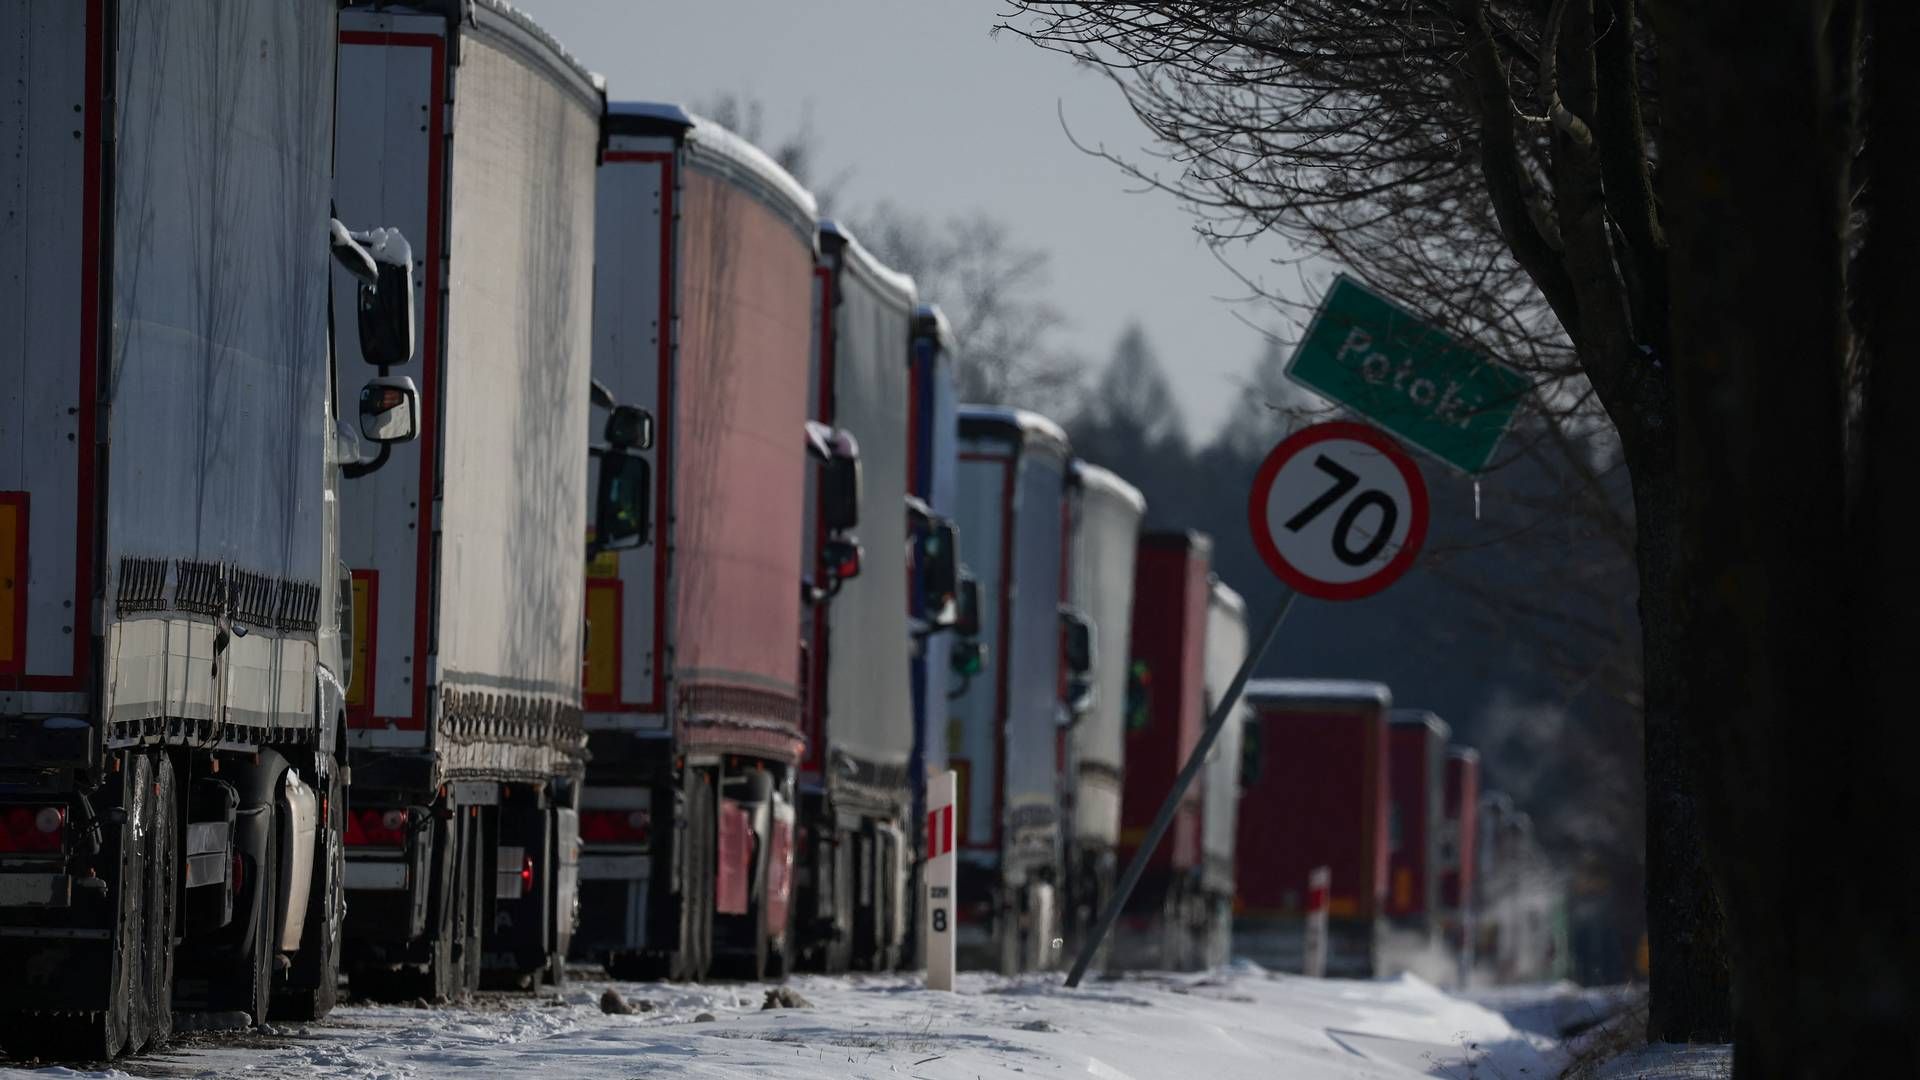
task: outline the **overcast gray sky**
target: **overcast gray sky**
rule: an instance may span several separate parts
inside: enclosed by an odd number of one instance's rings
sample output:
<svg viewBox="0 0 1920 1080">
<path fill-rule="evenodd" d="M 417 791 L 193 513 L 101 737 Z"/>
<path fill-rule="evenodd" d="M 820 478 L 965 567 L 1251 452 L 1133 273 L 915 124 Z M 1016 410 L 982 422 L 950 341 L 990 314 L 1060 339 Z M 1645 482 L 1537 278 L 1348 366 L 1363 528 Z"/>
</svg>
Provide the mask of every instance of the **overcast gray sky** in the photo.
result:
<svg viewBox="0 0 1920 1080">
<path fill-rule="evenodd" d="M 769 137 L 796 131 L 810 118 L 825 175 L 851 170 L 837 211 L 857 223 L 859 209 L 886 199 L 937 219 L 983 207 L 1052 256 L 1052 298 L 1071 320 L 1066 340 L 1097 363 L 1104 363 L 1127 318 L 1140 318 L 1174 380 L 1192 433 L 1204 442 L 1224 414 L 1264 341 L 1220 300 L 1244 291 L 1195 238 L 1186 212 L 1168 195 L 1133 192 L 1119 169 L 1074 148 L 1060 126 L 1060 110 L 1081 141 L 1129 152 L 1143 147 L 1146 133 L 1110 82 L 1010 34 L 988 35 L 1005 5 L 987 0 L 516 0 L 587 65 L 607 77 L 612 98 L 706 103 L 727 92 L 762 102 Z M 1277 319 L 1268 309 L 1246 308 L 1242 312 L 1263 325 Z"/>
</svg>

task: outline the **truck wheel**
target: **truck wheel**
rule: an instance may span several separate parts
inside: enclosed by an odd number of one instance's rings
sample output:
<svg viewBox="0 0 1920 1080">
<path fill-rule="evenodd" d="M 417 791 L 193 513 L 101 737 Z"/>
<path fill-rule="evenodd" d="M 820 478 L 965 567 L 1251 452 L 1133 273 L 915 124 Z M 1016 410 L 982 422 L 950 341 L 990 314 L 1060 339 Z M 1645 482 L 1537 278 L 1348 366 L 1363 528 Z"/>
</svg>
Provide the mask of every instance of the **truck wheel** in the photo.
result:
<svg viewBox="0 0 1920 1080">
<path fill-rule="evenodd" d="M 998 957 L 998 970 L 1000 974 L 1011 976 L 1021 971 L 1021 935 L 1019 925 L 1021 914 L 1020 894 L 1012 890 L 1002 889 L 999 897 L 994 928 Z"/>
<path fill-rule="evenodd" d="M 421 983 L 421 995 L 434 1004 L 449 1002 L 457 996 L 460 982 L 454 945 L 457 933 L 461 927 L 460 906 L 463 902 L 461 830 L 458 819 L 436 821 L 434 828 L 435 855 L 433 866 L 435 877 L 430 895 L 432 925 L 425 976 Z"/>
<path fill-rule="evenodd" d="M 145 896 L 153 838 L 153 784 L 151 759 L 145 755 L 129 755 L 126 764 L 126 791 L 122 805 L 128 817 L 123 832 L 126 856 L 122 862 L 119 892 L 123 902 L 123 936 L 116 950 L 116 961 L 124 971 L 116 986 L 124 981 L 126 1049 L 134 1053 L 144 1049 L 150 1029 L 153 1003 L 145 972 L 147 962 Z M 135 905 L 134 910 L 126 912 L 124 904 Z"/>
<path fill-rule="evenodd" d="M 103 821 L 102 865 L 119 868 L 119 883 L 136 882 L 136 886 L 112 889 L 117 917 L 107 943 L 104 1008 L 76 1015 L 0 1015 L 0 1045 L 16 1063 L 34 1059 L 45 1061 L 108 1061 L 130 1047 L 136 1052 L 144 1047 L 147 1031 L 143 1022 L 139 1041 L 129 1043 L 135 1013 L 146 1013 L 149 1007 L 139 978 L 145 954 L 141 903 L 146 886 L 141 847 L 152 836 L 150 821 L 140 820 L 152 800 L 147 795 L 151 782 L 151 763 L 145 755 L 127 754 L 121 756 L 122 785 L 115 805 L 127 811 L 127 819 L 115 828 Z"/>
<path fill-rule="evenodd" d="M 180 850 L 178 826 L 179 806 L 171 757 L 163 752 L 154 758 L 149 800 L 151 824 L 145 890 L 142 905 L 145 916 L 146 947 L 141 979 L 149 1007 L 149 1024 L 144 1046 L 132 1049 L 152 1049 L 168 1041 L 173 1031 L 173 986 Z"/>
<path fill-rule="evenodd" d="M 317 841 L 320 847 L 314 862 L 315 881 L 311 887 L 301 944 L 288 981 L 274 993 L 269 1013 L 273 1019 L 310 1023 L 324 1018 L 337 1003 L 344 911 L 344 868 L 345 792 L 337 770 L 329 781 L 326 803 L 328 810 Z"/>
<path fill-rule="evenodd" d="M 250 958 L 252 982 L 248 1011 L 255 1025 L 264 1024 L 268 1018 L 275 975 L 275 959 L 277 954 L 278 892 L 276 879 L 279 867 L 277 826 L 274 804 L 270 801 L 264 810 L 265 853 L 260 865 L 253 868 L 252 888 L 255 919 Z"/>
<path fill-rule="evenodd" d="M 459 940 L 460 950 L 461 992 L 469 995 L 478 990 L 481 982 L 485 924 L 492 911 L 491 890 L 487 887 L 493 875 L 495 851 L 486 823 L 485 810 L 469 815 L 467 842 L 465 846 L 466 868 L 463 911 L 464 933 Z"/>
</svg>

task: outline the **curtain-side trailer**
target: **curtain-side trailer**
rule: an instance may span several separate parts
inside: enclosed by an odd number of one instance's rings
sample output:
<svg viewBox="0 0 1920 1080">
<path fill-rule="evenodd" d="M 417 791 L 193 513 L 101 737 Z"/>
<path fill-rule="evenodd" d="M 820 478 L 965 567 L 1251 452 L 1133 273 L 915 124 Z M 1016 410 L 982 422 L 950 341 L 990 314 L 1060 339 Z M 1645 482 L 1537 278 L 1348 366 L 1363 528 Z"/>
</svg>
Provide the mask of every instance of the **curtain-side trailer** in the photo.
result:
<svg viewBox="0 0 1920 1080">
<path fill-rule="evenodd" d="M 886 267 L 835 222 L 822 221 L 815 290 L 819 333 L 813 359 L 812 419 L 842 431 L 867 451 L 862 455 L 863 552 L 857 575 L 840 579 L 807 613 L 808 665 L 804 722 L 807 745 L 800 771 L 796 932 L 802 966 L 826 970 L 886 970 L 898 965 L 905 944 L 912 857 L 907 831 L 911 797 L 909 769 L 914 743 L 910 661 L 908 528 L 910 396 L 909 348 L 916 297 L 913 280 Z M 824 565 L 830 540 L 823 513 L 813 508 L 806 565 Z"/>
<path fill-rule="evenodd" d="M 715 964 L 755 974 L 785 970 L 793 945 L 791 922 L 797 772 L 802 751 L 800 666 L 807 406 L 817 212 L 811 195 L 766 155 L 723 128 L 670 105 L 616 104 L 608 110 L 606 155 L 598 175 L 599 229 L 595 247 L 594 375 L 616 398 L 652 412 L 653 533 L 647 544 L 595 557 L 587 569 L 586 724 L 591 752 L 582 804 L 581 917 L 575 953 L 606 962 L 618 976 L 700 978 Z"/>
<path fill-rule="evenodd" d="M 1095 633 L 1087 705 L 1073 716 L 1062 792 L 1066 829 L 1062 922 L 1069 952 L 1092 930 L 1117 885 L 1122 786 L 1137 546 L 1146 504 L 1141 492 L 1109 470 L 1076 459 L 1071 476 L 1070 604 L 1088 620 Z"/>
<path fill-rule="evenodd" d="M 1202 778 L 1202 861 L 1195 930 L 1197 961 L 1203 968 L 1225 964 L 1231 957 L 1235 859 L 1246 725 L 1251 713 L 1243 694 L 1212 747 Z M 1211 581 L 1205 650 L 1203 715 L 1210 717 L 1245 659 L 1249 646 L 1245 601 L 1237 592 L 1216 578 Z"/>
<path fill-rule="evenodd" d="M 1318 866 L 1330 869 L 1327 975 L 1370 978 L 1375 971 L 1387 882 L 1388 832 L 1387 716 L 1392 696 L 1384 683 L 1338 680 L 1261 679 L 1248 682 L 1244 695 L 1256 718 L 1247 735 L 1254 743 L 1242 797 L 1237 837 L 1235 951 L 1272 969 L 1297 972 L 1303 969 L 1309 874 Z"/>
<path fill-rule="evenodd" d="M 1059 600 L 1062 595 L 1064 497 L 1071 450 L 1063 430 L 1043 416 L 1013 408 L 966 405 L 959 410 L 959 476 L 956 517 L 968 544 L 968 563 L 979 583 L 979 621 L 987 665 L 950 704 L 949 767 L 957 773 L 958 924 L 956 938 L 961 966 L 1009 971 L 1050 967 L 1058 958 L 1056 892 L 1062 876 L 1056 755 L 1062 708 Z"/>
<path fill-rule="evenodd" d="M 364 391 L 350 368 L 335 391 L 329 326 L 406 317 L 404 288 L 373 295 L 381 269 L 329 214 L 336 3 L 324 0 L 233 7 L 173 0 L 8 4 L 0 17 L 12 88 L 0 105 L 0 188 L 10 209 L 0 224 L 0 646 L 0 968 L 0 1042 L 10 1054 L 100 1059 L 164 1042 L 177 1010 L 317 1019 L 334 1004 L 342 913 L 343 691 L 355 649 L 341 617 L 347 586 L 337 566 L 338 473 L 359 463 L 361 439 L 338 420 L 340 398 L 361 394 L 362 434 L 381 441 L 411 438 L 417 398 L 402 377 L 378 380 Z M 365 287 L 344 309 L 329 310 L 329 243 Z"/>
<path fill-rule="evenodd" d="M 595 177 L 604 96 L 598 81 L 538 27 L 501 0 L 419 0 L 341 12 L 333 187 L 340 212 L 384 220 L 414 237 L 423 435 L 347 485 L 341 546 L 353 573 L 353 619 L 364 628 L 362 657 L 347 692 L 354 769 L 348 857 L 348 968 L 356 993 L 444 998 L 498 977 L 513 983 L 560 975 L 573 916 L 575 806 L 585 744 L 580 721 L 581 563 L 585 540 Z"/>
<path fill-rule="evenodd" d="M 1439 851 L 1440 829 L 1444 814 L 1445 761 L 1450 729 L 1437 715 L 1423 710 L 1395 709 L 1389 717 L 1389 886 L 1385 915 L 1398 929 L 1411 933 L 1422 947 L 1431 942 L 1439 896 L 1440 866 Z"/>
<path fill-rule="evenodd" d="M 1184 765 L 1189 760 L 1204 728 L 1205 654 L 1210 586 L 1211 538 L 1194 531 L 1143 533 L 1136 560 L 1131 648 L 1130 695 L 1133 699 L 1126 736 L 1124 785 L 1121 803 L 1120 860 L 1130 860 Z M 1181 969 L 1194 966 L 1192 929 L 1199 904 L 1203 784 L 1189 787 L 1113 931 L 1116 967 Z"/>
</svg>

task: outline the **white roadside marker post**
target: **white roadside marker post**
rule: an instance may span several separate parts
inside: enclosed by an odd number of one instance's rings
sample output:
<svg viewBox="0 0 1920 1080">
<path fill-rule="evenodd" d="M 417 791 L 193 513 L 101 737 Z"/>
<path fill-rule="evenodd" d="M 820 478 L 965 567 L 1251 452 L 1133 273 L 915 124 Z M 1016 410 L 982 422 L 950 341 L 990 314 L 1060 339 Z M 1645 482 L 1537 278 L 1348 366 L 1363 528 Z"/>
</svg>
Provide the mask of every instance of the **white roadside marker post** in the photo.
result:
<svg viewBox="0 0 1920 1080">
<path fill-rule="evenodd" d="M 1330 867 L 1320 866 L 1310 871 L 1308 878 L 1307 900 L 1304 933 L 1304 955 L 1303 974 L 1310 978 L 1325 978 L 1329 949 Z"/>
<path fill-rule="evenodd" d="M 956 860 L 954 849 L 954 806 L 957 780 L 955 771 L 945 771 L 930 777 L 927 802 L 926 839 L 926 900 L 927 924 L 925 928 L 927 976 L 927 989 L 952 991 L 956 962 L 955 912 Z"/>
</svg>

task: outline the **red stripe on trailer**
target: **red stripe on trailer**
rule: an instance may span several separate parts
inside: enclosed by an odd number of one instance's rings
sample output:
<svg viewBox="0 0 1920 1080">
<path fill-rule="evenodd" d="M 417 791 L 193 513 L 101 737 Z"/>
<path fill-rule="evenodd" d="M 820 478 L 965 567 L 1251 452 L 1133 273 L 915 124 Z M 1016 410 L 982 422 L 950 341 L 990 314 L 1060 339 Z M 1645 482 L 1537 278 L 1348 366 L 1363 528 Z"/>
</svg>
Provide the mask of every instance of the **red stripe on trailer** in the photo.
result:
<svg viewBox="0 0 1920 1080">
<path fill-rule="evenodd" d="M 954 819 L 953 806 L 950 804 L 940 809 L 941 820 L 940 833 L 942 854 L 951 853 L 954 848 Z"/>
<path fill-rule="evenodd" d="M 429 651 L 434 507 L 438 500 L 437 467 L 440 364 L 442 219 L 446 179 L 444 168 L 445 72 L 445 39 L 439 35 L 377 31 L 340 31 L 339 42 L 343 45 L 428 49 L 431 54 L 429 79 L 427 229 L 424 245 L 426 302 L 422 322 L 422 355 L 419 502 L 419 524 L 417 529 L 412 702 L 409 716 L 371 717 L 360 726 L 393 727 L 402 730 L 425 730 L 428 707 L 427 663 Z"/>
<path fill-rule="evenodd" d="M 658 462 L 655 485 L 654 596 L 654 659 L 650 699 L 640 702 L 619 702 L 605 711 L 628 712 L 663 712 L 666 707 L 666 613 L 669 602 L 667 544 L 658 531 L 666 527 L 672 482 L 671 389 L 673 349 L 672 340 L 672 304 L 675 213 L 675 153 L 659 151 L 607 151 L 603 162 L 655 163 L 661 165 L 661 223 L 657 350 L 657 394 L 655 414 L 655 451 Z"/>
<path fill-rule="evenodd" d="M 4 593 L 12 594 L 7 599 L 7 643 L 5 651 L 0 653 L 0 674 L 16 675 L 24 671 L 26 654 L 26 613 L 29 600 L 27 588 L 28 542 L 30 536 L 29 493 L 22 491 L 0 492 L 0 506 L 13 506 L 12 520 L 0 535 L 0 540 L 11 545 L 12 565 L 0 567 L 0 572 L 9 576 Z"/>
</svg>

